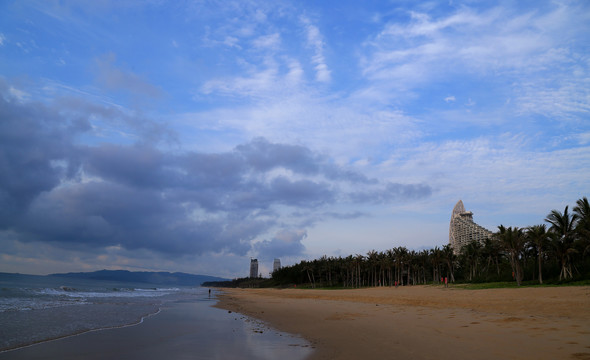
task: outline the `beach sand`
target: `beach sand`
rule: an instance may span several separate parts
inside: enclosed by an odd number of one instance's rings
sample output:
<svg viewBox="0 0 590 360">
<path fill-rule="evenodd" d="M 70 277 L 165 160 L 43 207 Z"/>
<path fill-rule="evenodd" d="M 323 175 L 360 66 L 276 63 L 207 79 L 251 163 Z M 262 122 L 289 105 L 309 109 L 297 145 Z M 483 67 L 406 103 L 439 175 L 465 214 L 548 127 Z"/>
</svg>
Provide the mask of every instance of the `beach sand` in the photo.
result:
<svg viewBox="0 0 590 360">
<path fill-rule="evenodd" d="M 315 349 L 311 359 L 571 359 L 590 359 L 590 287 L 565 287 L 471 290 L 434 286 L 407 286 L 395 288 L 388 287 L 346 290 L 271 289 L 225 289 L 216 306 L 257 318 L 279 330 L 300 335 L 312 343 Z"/>
</svg>

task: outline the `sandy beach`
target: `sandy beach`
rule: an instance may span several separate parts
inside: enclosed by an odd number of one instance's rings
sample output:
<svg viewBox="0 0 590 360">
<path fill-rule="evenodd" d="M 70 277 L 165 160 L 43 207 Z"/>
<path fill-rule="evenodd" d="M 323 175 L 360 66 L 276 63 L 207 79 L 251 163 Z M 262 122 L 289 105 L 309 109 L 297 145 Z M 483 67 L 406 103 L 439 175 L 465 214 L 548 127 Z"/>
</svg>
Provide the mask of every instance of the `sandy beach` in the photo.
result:
<svg viewBox="0 0 590 360">
<path fill-rule="evenodd" d="M 470 290 L 432 286 L 408 286 L 395 288 L 376 288 L 345 290 L 271 289 L 225 289 L 219 300 L 218 307 L 257 318 L 279 330 L 300 335 L 312 343 L 315 349 L 311 359 L 573 359 L 590 359 L 590 287 L 568 287 Z"/>
</svg>

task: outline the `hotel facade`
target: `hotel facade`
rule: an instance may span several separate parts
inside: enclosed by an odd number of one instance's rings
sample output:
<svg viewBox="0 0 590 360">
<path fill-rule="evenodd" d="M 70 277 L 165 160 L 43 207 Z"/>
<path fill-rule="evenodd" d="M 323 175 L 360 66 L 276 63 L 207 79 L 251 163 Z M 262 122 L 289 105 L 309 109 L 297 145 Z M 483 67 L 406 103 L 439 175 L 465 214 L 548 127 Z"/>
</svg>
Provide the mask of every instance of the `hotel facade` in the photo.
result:
<svg viewBox="0 0 590 360">
<path fill-rule="evenodd" d="M 470 211 L 466 211 L 462 200 L 459 200 L 453 209 L 449 229 L 449 242 L 455 254 L 459 254 L 462 247 L 474 241 L 476 241 L 483 244 L 485 240 L 492 237 L 493 233 L 473 221 L 473 213 Z"/>
</svg>

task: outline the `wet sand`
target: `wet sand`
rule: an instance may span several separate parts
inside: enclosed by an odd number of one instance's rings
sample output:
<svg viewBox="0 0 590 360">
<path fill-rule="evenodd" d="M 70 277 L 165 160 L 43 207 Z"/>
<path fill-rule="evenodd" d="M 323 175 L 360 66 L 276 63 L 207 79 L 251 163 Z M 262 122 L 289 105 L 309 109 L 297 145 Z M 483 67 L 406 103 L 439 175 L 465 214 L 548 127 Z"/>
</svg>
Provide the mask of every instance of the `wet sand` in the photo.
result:
<svg viewBox="0 0 590 360">
<path fill-rule="evenodd" d="M 569 287 L 469 290 L 431 286 L 407 286 L 395 288 L 377 288 L 346 290 L 260 289 L 225 289 L 217 306 L 260 319 L 275 328 L 290 333 L 299 334 L 311 342 L 315 349 L 311 359 L 519 359 L 590 359 L 590 287 Z"/>
<path fill-rule="evenodd" d="M 308 356 L 311 350 L 306 342 L 299 338 L 268 329 L 254 320 L 247 319 L 239 315 L 210 307 L 214 302 L 213 298 L 209 301 L 199 301 L 168 304 L 157 314 L 144 319 L 140 325 L 94 331 L 38 344 L 27 347 L 0 353 L 0 360 L 33 359 L 87 360 L 112 359 L 170 360 L 185 359 L 268 359 L 301 360 Z"/>
</svg>

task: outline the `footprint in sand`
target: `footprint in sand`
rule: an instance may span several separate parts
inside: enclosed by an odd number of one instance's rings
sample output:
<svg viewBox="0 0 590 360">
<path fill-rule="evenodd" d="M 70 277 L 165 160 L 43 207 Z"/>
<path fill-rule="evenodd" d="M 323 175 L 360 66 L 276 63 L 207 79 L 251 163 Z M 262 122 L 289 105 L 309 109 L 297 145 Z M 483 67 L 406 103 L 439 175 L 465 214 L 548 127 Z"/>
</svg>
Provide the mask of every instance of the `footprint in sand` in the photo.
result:
<svg viewBox="0 0 590 360">
<path fill-rule="evenodd" d="M 570 355 L 572 356 L 571 357 L 575 359 L 586 360 L 590 360 L 590 353 L 574 353 Z"/>
</svg>

